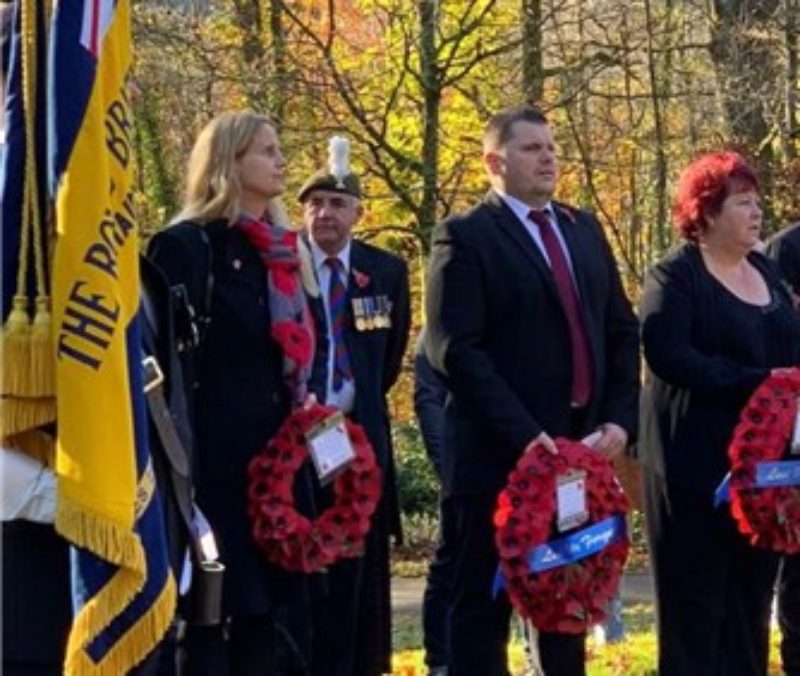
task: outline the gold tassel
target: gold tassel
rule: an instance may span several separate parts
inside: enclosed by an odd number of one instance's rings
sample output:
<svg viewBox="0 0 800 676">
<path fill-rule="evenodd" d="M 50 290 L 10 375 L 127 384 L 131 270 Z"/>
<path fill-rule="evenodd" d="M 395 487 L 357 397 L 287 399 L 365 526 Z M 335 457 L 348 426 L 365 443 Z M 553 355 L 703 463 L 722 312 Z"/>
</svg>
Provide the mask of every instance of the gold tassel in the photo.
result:
<svg viewBox="0 0 800 676">
<path fill-rule="evenodd" d="M 54 437 L 47 433 L 39 430 L 30 430 L 22 433 L 2 438 L 2 443 L 4 447 L 10 448 L 23 453 L 35 459 L 50 469 L 54 469 L 55 451 L 55 441 Z"/>
<path fill-rule="evenodd" d="M 0 437 L 5 437 L 17 434 L 55 421 L 56 415 L 56 400 L 51 397 L 35 398 L 13 397 L 3 397 L 0 403 Z"/>
<path fill-rule="evenodd" d="M 2 395 L 29 396 L 27 386 L 30 382 L 29 372 L 30 362 L 30 345 L 31 329 L 30 318 L 27 310 L 28 300 L 24 295 L 15 295 L 12 302 L 12 309 L 3 327 L 0 348 L 2 352 Z"/>
<path fill-rule="evenodd" d="M 38 296 L 36 300 L 36 312 L 31 331 L 30 360 L 29 372 L 31 380 L 30 384 L 33 396 L 46 397 L 55 395 L 55 365 L 54 350 L 52 338 L 52 318 L 50 310 L 50 298 L 46 296 Z"/>
</svg>

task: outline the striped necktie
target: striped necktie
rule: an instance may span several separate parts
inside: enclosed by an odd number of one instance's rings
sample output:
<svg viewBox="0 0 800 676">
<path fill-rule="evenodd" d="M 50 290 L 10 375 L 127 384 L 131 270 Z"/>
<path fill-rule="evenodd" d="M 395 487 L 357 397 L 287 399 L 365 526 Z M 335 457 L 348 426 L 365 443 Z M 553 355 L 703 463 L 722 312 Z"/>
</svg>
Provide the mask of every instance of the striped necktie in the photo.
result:
<svg viewBox="0 0 800 676">
<path fill-rule="evenodd" d="M 333 392 L 339 392 L 345 380 L 352 380 L 352 374 L 350 361 L 345 341 L 346 307 L 346 288 L 342 278 L 344 271 L 344 265 L 337 257 L 326 258 L 325 263 L 330 270 L 330 279 L 328 291 L 328 305 L 331 325 L 332 347 L 334 355 L 333 364 Z"/>
</svg>

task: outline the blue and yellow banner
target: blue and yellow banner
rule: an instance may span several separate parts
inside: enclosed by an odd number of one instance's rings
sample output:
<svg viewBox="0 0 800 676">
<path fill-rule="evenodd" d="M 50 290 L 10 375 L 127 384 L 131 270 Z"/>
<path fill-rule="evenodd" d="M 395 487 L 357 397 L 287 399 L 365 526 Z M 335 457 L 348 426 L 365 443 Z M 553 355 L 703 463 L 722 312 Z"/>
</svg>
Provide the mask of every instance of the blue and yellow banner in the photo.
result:
<svg viewBox="0 0 800 676">
<path fill-rule="evenodd" d="M 55 194 L 57 238 L 53 282 L 54 337 L 57 363 L 58 434 L 56 464 L 59 480 L 56 528 L 75 545 L 73 567 L 75 614 L 65 666 L 66 674 L 124 674 L 146 656 L 165 634 L 175 611 L 175 585 L 168 568 L 163 517 L 148 446 L 148 432 L 143 383 L 139 311 L 138 234 L 133 206 L 133 175 L 132 120 L 128 81 L 131 59 L 130 0 L 60 0 L 54 9 L 51 48 L 49 141 L 51 186 Z"/>
</svg>

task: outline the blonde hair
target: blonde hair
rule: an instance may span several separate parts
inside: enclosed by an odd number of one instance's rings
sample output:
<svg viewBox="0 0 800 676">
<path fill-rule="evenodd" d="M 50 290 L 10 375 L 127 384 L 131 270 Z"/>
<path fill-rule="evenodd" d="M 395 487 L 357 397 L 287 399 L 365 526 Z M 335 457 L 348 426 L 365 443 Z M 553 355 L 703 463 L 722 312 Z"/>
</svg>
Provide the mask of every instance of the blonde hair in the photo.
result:
<svg viewBox="0 0 800 676">
<path fill-rule="evenodd" d="M 222 113 L 210 121 L 199 134 L 188 160 L 187 181 L 183 206 L 175 221 L 192 220 L 203 223 L 222 218 L 232 222 L 239 216 L 241 185 L 235 163 L 248 149 L 257 133 L 264 125 L 273 126 L 268 116 L 245 110 Z M 278 200 L 273 200 L 267 208 L 273 223 L 287 226 L 286 212 Z"/>
<path fill-rule="evenodd" d="M 235 163 L 249 147 L 258 131 L 265 125 L 273 126 L 269 118 L 251 111 L 224 112 L 211 120 L 200 133 L 191 152 L 188 164 L 188 175 L 183 207 L 173 222 L 188 220 L 204 223 L 223 218 L 232 223 L 238 218 L 240 210 L 239 199 L 241 187 Z M 310 254 L 304 242 L 299 240 L 299 252 L 303 284 L 309 294 L 316 298 L 319 294 Z M 267 213 L 272 224 L 288 229 L 293 229 L 285 207 L 279 198 L 272 198 L 267 205 Z"/>
</svg>

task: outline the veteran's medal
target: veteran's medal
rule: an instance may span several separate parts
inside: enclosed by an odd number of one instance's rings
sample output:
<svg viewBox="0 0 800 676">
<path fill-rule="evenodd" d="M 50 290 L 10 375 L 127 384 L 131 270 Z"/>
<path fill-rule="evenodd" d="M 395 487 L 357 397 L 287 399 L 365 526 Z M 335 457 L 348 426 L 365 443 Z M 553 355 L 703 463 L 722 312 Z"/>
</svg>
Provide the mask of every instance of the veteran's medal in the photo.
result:
<svg viewBox="0 0 800 676">
<path fill-rule="evenodd" d="M 355 319 L 355 327 L 357 331 L 362 332 L 367 328 L 364 309 L 363 300 L 359 298 L 352 298 L 352 306 Z"/>
<path fill-rule="evenodd" d="M 390 310 L 391 304 L 387 296 L 384 295 L 379 297 L 379 304 L 381 309 L 382 327 L 385 328 L 391 328 L 391 321 Z"/>
<path fill-rule="evenodd" d="M 375 312 L 374 316 L 375 328 L 384 328 L 384 318 L 382 313 L 381 300 L 381 296 L 377 296 L 373 298 L 374 302 L 374 308 Z"/>
<path fill-rule="evenodd" d="M 373 330 L 375 327 L 374 310 L 373 305 L 373 301 L 372 297 L 364 297 L 362 301 L 364 309 L 365 322 L 365 326 L 366 330 Z"/>
</svg>

